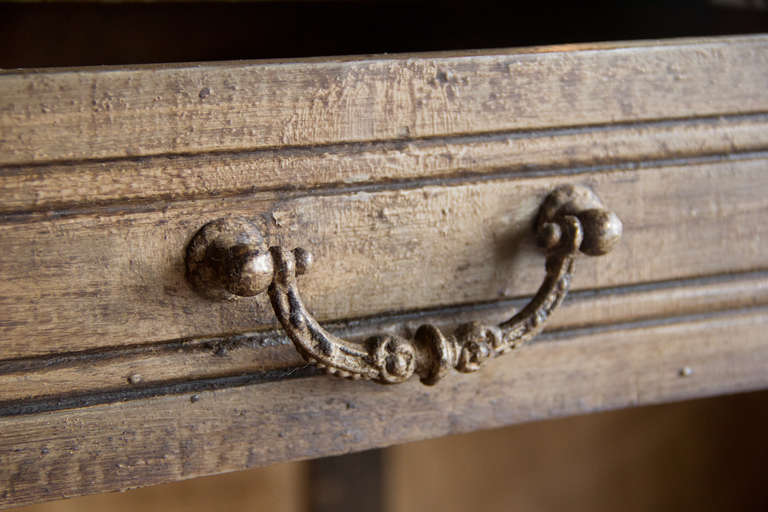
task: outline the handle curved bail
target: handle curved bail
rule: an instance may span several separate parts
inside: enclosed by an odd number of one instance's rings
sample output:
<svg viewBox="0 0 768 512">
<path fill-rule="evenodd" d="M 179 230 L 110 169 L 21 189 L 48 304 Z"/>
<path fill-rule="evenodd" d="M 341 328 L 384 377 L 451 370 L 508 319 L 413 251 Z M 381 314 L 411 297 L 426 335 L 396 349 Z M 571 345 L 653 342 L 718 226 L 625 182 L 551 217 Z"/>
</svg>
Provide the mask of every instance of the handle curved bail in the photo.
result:
<svg viewBox="0 0 768 512">
<path fill-rule="evenodd" d="M 416 374 L 425 385 L 435 384 L 453 368 L 461 372 L 476 372 L 485 361 L 517 348 L 540 332 L 552 312 L 564 299 L 569 288 L 574 267 L 574 258 L 578 252 L 596 256 L 608 253 L 621 237 L 622 225 L 618 217 L 607 209 L 591 190 L 582 186 L 565 185 L 557 188 L 547 196 L 540 208 L 535 225 L 538 242 L 546 251 L 546 275 L 542 284 L 530 302 L 509 320 L 496 326 L 472 322 L 460 325 L 453 334 L 447 335 L 431 323 L 422 325 L 411 339 L 389 334 L 372 336 L 361 344 L 341 339 L 328 332 L 313 318 L 302 301 L 298 289 L 297 276 L 307 272 L 311 264 L 311 254 L 300 248 L 291 251 L 278 247 L 264 248 L 262 239 L 253 234 L 239 236 L 248 243 L 233 244 L 231 236 L 222 242 L 230 248 L 212 252 L 219 257 L 213 268 L 205 254 L 212 246 L 210 238 L 196 244 L 194 238 L 188 250 L 188 273 L 193 283 L 200 283 L 200 275 L 208 276 L 207 285 L 212 281 L 220 283 L 219 287 L 238 295 L 255 295 L 272 274 L 268 291 L 274 311 L 283 328 L 303 357 L 309 362 L 325 368 L 331 374 L 345 378 L 372 380 L 388 384 L 403 382 Z"/>
</svg>

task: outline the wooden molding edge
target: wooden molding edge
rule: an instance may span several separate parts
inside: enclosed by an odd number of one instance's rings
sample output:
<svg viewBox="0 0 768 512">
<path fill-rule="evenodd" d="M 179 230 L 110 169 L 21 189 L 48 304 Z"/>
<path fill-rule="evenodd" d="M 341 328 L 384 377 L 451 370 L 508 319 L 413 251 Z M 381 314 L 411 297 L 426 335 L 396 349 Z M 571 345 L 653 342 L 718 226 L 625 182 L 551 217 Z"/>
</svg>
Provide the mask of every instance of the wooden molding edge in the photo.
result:
<svg viewBox="0 0 768 512">
<path fill-rule="evenodd" d="M 35 413 L 172 394 L 189 393 L 302 378 L 323 373 L 307 365 L 282 331 L 264 331 L 226 337 L 182 340 L 139 346 L 0 361 L 0 417 Z M 532 343 L 624 328 L 647 327 L 658 323 L 714 313 L 768 306 L 768 272 L 750 272 L 742 274 L 713 276 L 686 280 L 572 292 L 550 321 L 540 340 L 534 339 Z M 471 321 L 499 323 L 529 299 L 520 298 L 491 303 L 377 316 L 372 318 L 330 323 L 326 326 L 338 336 L 358 341 L 378 332 L 409 337 L 424 323 L 432 323 L 449 332 L 460 323 Z"/>
<path fill-rule="evenodd" d="M 426 388 L 415 381 L 395 387 L 323 378 L 301 379 L 212 391 L 169 396 L 62 411 L 0 419 L 0 506 L 7 507 L 91 493 L 112 491 L 242 469 L 283 461 L 337 454 L 426 438 L 547 418 L 764 388 L 768 386 L 768 342 L 764 335 L 768 322 L 765 307 L 615 332 L 595 332 L 534 344 L 507 360 L 495 360 L 482 372 L 460 378 L 448 377 L 441 388 Z"/>
</svg>

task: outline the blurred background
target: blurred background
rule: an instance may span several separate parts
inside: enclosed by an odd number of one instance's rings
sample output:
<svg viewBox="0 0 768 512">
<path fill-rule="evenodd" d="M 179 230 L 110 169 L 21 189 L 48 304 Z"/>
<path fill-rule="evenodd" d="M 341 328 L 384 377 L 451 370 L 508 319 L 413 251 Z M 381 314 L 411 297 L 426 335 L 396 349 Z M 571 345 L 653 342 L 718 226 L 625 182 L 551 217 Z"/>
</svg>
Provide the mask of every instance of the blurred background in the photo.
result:
<svg viewBox="0 0 768 512">
<path fill-rule="evenodd" d="M 273 512 L 365 511 L 378 512 L 556 511 L 756 511 L 768 511 L 768 392 L 759 392 L 545 421 L 409 444 L 345 456 L 285 464 L 113 494 L 90 496 L 20 508 L 18 512 L 175 512 L 269 510 Z"/>
</svg>

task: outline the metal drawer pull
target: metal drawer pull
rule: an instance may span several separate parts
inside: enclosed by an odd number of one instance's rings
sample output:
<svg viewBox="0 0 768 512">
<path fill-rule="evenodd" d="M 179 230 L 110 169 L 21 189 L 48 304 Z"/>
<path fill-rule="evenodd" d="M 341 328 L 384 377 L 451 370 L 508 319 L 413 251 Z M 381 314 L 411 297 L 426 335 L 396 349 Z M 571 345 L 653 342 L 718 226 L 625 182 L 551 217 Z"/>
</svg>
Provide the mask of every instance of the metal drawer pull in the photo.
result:
<svg viewBox="0 0 768 512">
<path fill-rule="evenodd" d="M 267 288 L 275 314 L 300 353 L 309 362 L 325 368 L 330 373 L 344 378 L 373 380 L 383 383 L 400 383 L 417 374 L 424 384 L 433 385 L 453 368 L 461 372 L 477 371 L 486 360 L 517 348 L 540 332 L 551 313 L 563 300 L 569 288 L 577 251 L 594 256 L 608 253 L 621 237 L 622 225 L 618 217 L 606 209 L 598 197 L 587 187 L 566 185 L 557 188 L 542 202 L 535 225 L 538 242 L 546 251 L 546 277 L 532 300 L 509 320 L 497 326 L 472 322 L 460 325 L 452 335 L 447 335 L 431 324 L 421 325 L 412 340 L 389 334 L 373 336 L 361 344 L 339 338 L 326 331 L 311 315 L 302 302 L 297 285 L 297 276 L 307 272 L 311 264 L 311 254 L 300 248 L 290 251 L 277 246 L 267 249 L 258 232 L 245 221 L 231 220 L 217 221 L 205 226 L 190 243 L 187 258 L 188 276 L 194 285 L 209 296 L 221 298 L 233 295 L 254 296 Z"/>
</svg>

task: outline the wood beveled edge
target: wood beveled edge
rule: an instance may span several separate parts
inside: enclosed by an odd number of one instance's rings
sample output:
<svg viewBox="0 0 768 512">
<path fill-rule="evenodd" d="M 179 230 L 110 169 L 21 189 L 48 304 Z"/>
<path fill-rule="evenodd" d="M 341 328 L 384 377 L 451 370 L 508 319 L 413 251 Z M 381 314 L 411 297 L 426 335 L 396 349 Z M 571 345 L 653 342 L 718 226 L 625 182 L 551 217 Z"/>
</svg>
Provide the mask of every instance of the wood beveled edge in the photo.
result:
<svg viewBox="0 0 768 512">
<path fill-rule="evenodd" d="M 526 46 L 505 48 L 490 48 L 394 53 L 382 53 L 281 58 L 249 59 L 133 64 L 124 64 L 81 66 L 68 66 L 25 68 L 0 68 L 0 75 L 58 74 L 87 72 L 92 73 L 107 73 L 117 71 L 153 71 L 161 69 L 181 70 L 207 68 L 240 68 L 253 66 L 318 64 L 381 61 L 398 61 L 423 58 L 453 59 L 551 53 L 566 53 L 592 51 L 628 50 L 655 47 L 678 47 L 699 46 L 703 44 L 731 44 L 748 43 L 754 41 L 768 41 L 768 34 L 748 34 L 682 37 L 651 39 L 584 42 Z"/>
<path fill-rule="evenodd" d="M 278 330 L 234 335 L 182 340 L 46 356 L 0 360 L 0 417 L 32 414 L 168 395 L 200 392 L 318 376 L 323 372 L 305 363 L 283 332 Z M 591 290 L 573 291 L 542 335 L 533 340 L 533 344 L 601 332 L 642 328 L 691 320 L 703 315 L 724 314 L 768 306 L 768 270 Z M 464 305 L 423 311 L 403 312 L 325 324 L 335 334 L 358 342 L 378 332 L 411 337 L 420 324 L 431 322 L 449 330 L 462 322 L 471 321 L 500 322 L 529 299 L 521 297 L 489 303 Z"/>
<path fill-rule="evenodd" d="M 528 177 L 565 173 L 576 174 L 603 169 L 610 171 L 626 167 L 692 164 L 724 158 L 760 158 L 768 149 L 768 112 L 624 122 L 607 124 L 432 137 L 401 141 L 356 142 L 313 146 L 213 152 L 200 154 L 154 155 L 136 159 L 127 157 L 0 166 L 0 188 L 5 192 L 0 200 L 0 222 L 17 222 L 41 220 L 52 216 L 63 217 L 139 209 L 164 209 L 171 203 L 265 193 L 295 194 L 352 191 L 374 187 L 406 187 L 439 182 Z M 101 184 L 96 190 L 88 185 L 96 180 Z"/>
<path fill-rule="evenodd" d="M 0 419 L 0 483 L 0 507 L 4 508 L 53 499 L 132 488 L 288 461 L 332 455 L 445 435 L 563 416 L 767 388 L 768 343 L 763 334 L 768 325 L 765 307 L 615 332 L 590 333 L 553 343 L 537 343 L 508 361 L 497 360 L 484 371 L 470 376 L 450 377 L 443 389 L 428 389 L 415 382 L 388 389 L 373 384 L 329 379 L 304 379 L 85 407 L 80 409 Z"/>
</svg>

